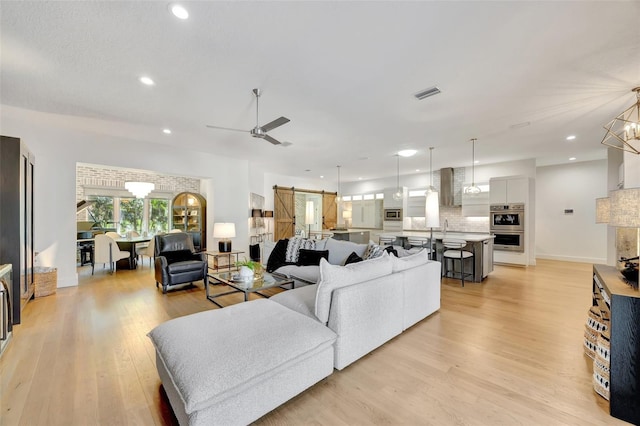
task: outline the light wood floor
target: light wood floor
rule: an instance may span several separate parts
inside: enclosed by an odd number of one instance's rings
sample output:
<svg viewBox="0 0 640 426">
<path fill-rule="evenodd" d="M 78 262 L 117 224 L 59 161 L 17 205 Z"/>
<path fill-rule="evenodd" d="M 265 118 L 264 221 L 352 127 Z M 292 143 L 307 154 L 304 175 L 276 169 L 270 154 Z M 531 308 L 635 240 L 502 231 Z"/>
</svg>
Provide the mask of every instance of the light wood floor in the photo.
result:
<svg viewBox="0 0 640 426">
<path fill-rule="evenodd" d="M 522 268 L 500 266 L 481 284 L 468 283 L 461 289 L 459 281 L 443 280 L 441 310 L 350 366 L 332 375 L 256 422 L 265 425 L 343 425 L 366 424 L 443 425 L 608 425 L 625 424 L 608 415 L 608 404 L 592 390 L 590 360 L 582 354 L 583 331 L 591 295 L 591 265 L 540 260 L 536 267 Z M 180 290 L 164 295 L 155 288 L 152 270 L 147 266 L 136 271 L 119 271 L 112 276 L 99 269 L 93 278 L 88 267 L 83 268 L 79 287 L 59 289 L 56 295 L 36 299 L 25 307 L 23 323 L 15 328 L 14 338 L 0 360 L 0 425 L 63 425 L 172 424 L 176 423 L 155 369 L 154 349 L 146 335 L 155 325 L 172 318 L 216 307 L 205 299 L 202 287 Z M 241 295 L 230 295 L 226 303 L 241 302 Z"/>
</svg>

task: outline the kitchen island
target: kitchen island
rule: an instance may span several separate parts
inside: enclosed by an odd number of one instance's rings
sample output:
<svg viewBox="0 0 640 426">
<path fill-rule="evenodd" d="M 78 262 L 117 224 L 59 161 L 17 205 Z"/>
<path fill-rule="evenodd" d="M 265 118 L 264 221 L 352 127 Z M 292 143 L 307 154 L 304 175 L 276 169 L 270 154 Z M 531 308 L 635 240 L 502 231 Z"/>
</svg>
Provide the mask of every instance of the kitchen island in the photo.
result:
<svg viewBox="0 0 640 426">
<path fill-rule="evenodd" d="M 445 237 L 451 238 L 464 239 L 468 243 L 465 249 L 474 253 L 475 273 L 472 282 L 481 282 L 489 273 L 493 271 L 493 242 L 494 236 L 487 233 L 477 233 L 465 232 L 447 231 L 446 233 L 442 232 L 433 232 L 433 239 L 435 240 L 436 252 L 435 260 L 442 261 L 443 246 L 442 241 Z M 395 244 L 408 248 L 407 238 L 416 236 L 421 237 L 430 237 L 430 231 L 404 231 L 400 232 L 382 232 L 386 235 L 394 235 L 397 239 Z M 474 268 L 470 262 L 466 262 L 465 272 L 471 274 Z"/>
</svg>

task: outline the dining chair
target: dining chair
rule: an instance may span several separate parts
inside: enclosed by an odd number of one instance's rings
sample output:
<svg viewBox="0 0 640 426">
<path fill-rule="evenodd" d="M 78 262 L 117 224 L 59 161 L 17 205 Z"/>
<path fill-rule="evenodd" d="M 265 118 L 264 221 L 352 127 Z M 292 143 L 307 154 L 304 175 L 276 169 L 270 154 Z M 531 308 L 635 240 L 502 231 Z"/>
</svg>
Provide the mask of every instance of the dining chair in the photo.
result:
<svg viewBox="0 0 640 426">
<path fill-rule="evenodd" d="M 137 250 L 137 255 L 142 257 L 146 256 L 149 257 L 150 261 L 150 266 L 151 266 L 155 258 L 155 238 L 151 238 L 147 246 L 141 247 Z"/>
<path fill-rule="evenodd" d="M 444 249 L 442 256 L 442 276 L 457 279 L 461 279 L 462 287 L 464 287 L 465 274 L 467 276 L 475 277 L 475 264 L 474 253 L 463 249 L 467 246 L 467 241 L 463 239 L 448 238 L 450 239 L 443 239 L 442 242 Z M 468 258 L 472 260 L 473 270 L 472 274 L 465 273 L 465 262 Z M 460 261 L 460 278 L 455 277 L 455 262 L 456 260 Z M 451 261 L 452 267 L 450 272 L 448 269 L 449 261 Z M 446 275 L 451 272 L 451 276 Z"/>
<path fill-rule="evenodd" d="M 120 234 L 116 233 L 118 232 L 109 231 L 104 234 L 115 240 L 121 238 Z"/>
<path fill-rule="evenodd" d="M 384 246 L 388 245 L 392 245 L 396 240 L 397 239 L 395 235 L 389 235 L 381 234 L 379 237 L 379 244 Z"/>
<path fill-rule="evenodd" d="M 432 250 L 431 241 L 429 237 L 423 236 L 417 236 L 413 237 L 407 237 L 407 241 L 410 246 L 408 252 L 413 253 L 418 252 L 424 249 L 427 250 L 428 255 L 431 260 L 432 258 Z"/>
<path fill-rule="evenodd" d="M 115 240 L 106 234 L 99 234 L 95 236 L 94 249 L 94 262 L 92 265 L 92 276 L 94 273 L 94 269 L 95 263 L 102 263 L 104 268 L 104 264 L 109 263 L 110 267 L 110 274 L 115 270 L 115 265 L 118 260 L 128 258 L 131 254 L 127 251 L 121 251 L 118 246 Z"/>
</svg>

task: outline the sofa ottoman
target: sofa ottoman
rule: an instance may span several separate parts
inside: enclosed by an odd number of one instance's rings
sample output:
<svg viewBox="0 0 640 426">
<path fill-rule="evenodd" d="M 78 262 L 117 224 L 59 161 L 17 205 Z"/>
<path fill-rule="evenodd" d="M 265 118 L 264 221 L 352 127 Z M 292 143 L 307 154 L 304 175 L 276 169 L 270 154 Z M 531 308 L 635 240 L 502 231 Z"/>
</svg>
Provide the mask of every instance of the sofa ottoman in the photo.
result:
<svg viewBox="0 0 640 426">
<path fill-rule="evenodd" d="M 267 299 L 261 299 L 173 319 L 158 326 L 148 333 L 156 349 L 156 366 L 163 385 L 180 425 L 249 424 L 332 373 L 333 367 L 335 333 L 317 321 Z"/>
</svg>

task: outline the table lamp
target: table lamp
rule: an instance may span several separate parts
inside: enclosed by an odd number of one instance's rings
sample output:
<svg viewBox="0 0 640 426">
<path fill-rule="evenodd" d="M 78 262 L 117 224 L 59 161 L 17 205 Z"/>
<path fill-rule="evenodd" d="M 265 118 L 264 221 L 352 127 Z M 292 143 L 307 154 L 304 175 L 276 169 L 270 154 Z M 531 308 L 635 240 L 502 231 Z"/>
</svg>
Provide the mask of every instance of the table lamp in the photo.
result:
<svg viewBox="0 0 640 426">
<path fill-rule="evenodd" d="M 219 238 L 220 240 L 218 243 L 219 248 L 219 252 L 223 253 L 227 253 L 232 251 L 232 245 L 231 238 L 235 238 L 236 235 L 235 230 L 235 223 L 214 223 L 213 236 L 215 238 Z"/>
</svg>

